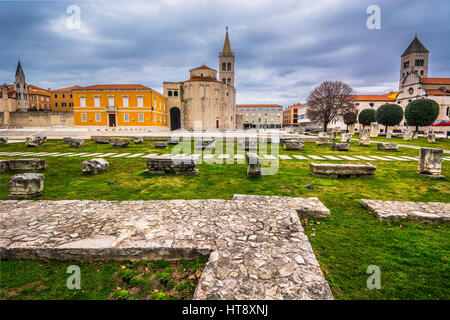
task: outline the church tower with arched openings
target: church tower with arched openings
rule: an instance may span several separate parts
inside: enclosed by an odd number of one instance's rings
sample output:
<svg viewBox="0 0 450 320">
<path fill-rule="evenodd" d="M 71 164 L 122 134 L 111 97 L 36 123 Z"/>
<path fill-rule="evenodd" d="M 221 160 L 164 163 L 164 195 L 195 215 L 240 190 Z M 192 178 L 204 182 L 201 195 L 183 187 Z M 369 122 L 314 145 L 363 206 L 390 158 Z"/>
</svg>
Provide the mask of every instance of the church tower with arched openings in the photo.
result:
<svg viewBox="0 0 450 320">
<path fill-rule="evenodd" d="M 234 87 L 235 63 L 235 59 L 234 54 L 231 49 L 229 37 L 228 32 L 228 26 L 226 29 L 226 34 L 222 52 L 219 55 L 219 81 L 228 85 Z"/>
<path fill-rule="evenodd" d="M 28 87 L 25 79 L 25 75 L 21 65 L 20 60 L 19 59 L 18 63 L 15 76 L 14 89 L 16 93 L 16 97 L 17 109 L 19 111 L 28 111 Z"/>
<path fill-rule="evenodd" d="M 401 57 L 401 65 L 400 76 L 399 91 L 402 91 L 402 88 L 410 86 L 412 84 L 420 81 L 420 79 L 428 77 L 428 56 L 429 52 L 426 48 L 421 42 L 418 38 L 416 34 L 413 40 L 408 47 L 404 52 Z"/>
</svg>

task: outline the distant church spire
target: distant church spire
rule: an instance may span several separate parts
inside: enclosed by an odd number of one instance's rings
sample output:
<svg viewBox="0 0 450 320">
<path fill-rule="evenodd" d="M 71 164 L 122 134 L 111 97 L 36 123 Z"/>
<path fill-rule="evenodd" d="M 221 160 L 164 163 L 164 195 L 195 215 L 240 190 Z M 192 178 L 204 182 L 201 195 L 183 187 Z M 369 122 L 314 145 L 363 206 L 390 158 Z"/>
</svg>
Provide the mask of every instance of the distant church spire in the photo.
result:
<svg viewBox="0 0 450 320">
<path fill-rule="evenodd" d="M 226 27 L 226 35 L 223 47 L 222 53 L 232 53 L 231 48 L 231 47 L 228 34 L 228 27 Z"/>
<path fill-rule="evenodd" d="M 234 87 L 234 73 L 235 59 L 234 54 L 231 49 L 228 31 L 228 27 L 226 27 L 226 32 L 225 39 L 222 52 L 219 55 L 219 81 Z"/>
<path fill-rule="evenodd" d="M 19 58 L 17 67 L 15 76 L 17 77 L 15 78 L 19 77 L 23 77 L 24 80 L 25 78 L 25 76 L 20 62 L 20 58 Z"/>
</svg>

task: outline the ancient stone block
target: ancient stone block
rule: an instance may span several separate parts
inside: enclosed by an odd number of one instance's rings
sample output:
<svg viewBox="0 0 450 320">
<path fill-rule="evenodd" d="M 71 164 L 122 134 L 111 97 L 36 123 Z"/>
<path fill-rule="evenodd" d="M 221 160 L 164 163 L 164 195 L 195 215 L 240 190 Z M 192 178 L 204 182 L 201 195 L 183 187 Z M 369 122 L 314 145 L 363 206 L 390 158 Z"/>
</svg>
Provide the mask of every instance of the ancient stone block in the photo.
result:
<svg viewBox="0 0 450 320">
<path fill-rule="evenodd" d="M 348 125 L 348 133 L 350 133 L 352 135 L 356 134 L 355 133 L 355 124 L 352 124 Z"/>
<path fill-rule="evenodd" d="M 62 140 L 63 144 L 69 144 L 69 140 L 70 141 L 73 139 L 70 137 L 64 137 Z"/>
<path fill-rule="evenodd" d="M 205 139 L 196 139 L 194 142 L 194 149 L 197 150 L 212 150 L 215 146 L 215 139 L 211 138 L 209 139 L 203 138 Z"/>
<path fill-rule="evenodd" d="M 43 189 L 44 185 L 44 174 L 28 173 L 15 174 L 17 175 L 12 176 L 9 182 L 9 194 L 8 199 L 13 199 L 28 198 L 42 194 Z"/>
<path fill-rule="evenodd" d="M 417 140 L 418 138 L 418 132 L 416 131 L 414 131 L 412 137 L 413 140 Z"/>
<path fill-rule="evenodd" d="M 285 150 L 297 150 L 295 151 L 302 150 L 304 147 L 304 143 L 302 140 L 292 139 L 285 139 L 287 140 L 283 140 L 283 146 Z"/>
<path fill-rule="evenodd" d="M 318 135 L 318 137 L 327 137 L 327 133 L 325 132 L 319 132 Z"/>
<path fill-rule="evenodd" d="M 175 145 L 179 144 L 179 137 L 172 137 L 167 141 L 169 145 Z"/>
<path fill-rule="evenodd" d="M 379 124 L 377 123 L 371 123 L 370 126 L 370 138 L 373 138 L 378 137 L 379 133 Z"/>
<path fill-rule="evenodd" d="M 338 132 L 334 130 L 331 132 L 331 139 L 334 140 L 336 139 L 337 135 Z"/>
<path fill-rule="evenodd" d="M 8 161 L 9 170 L 19 172 L 33 172 L 42 171 L 46 169 L 48 165 L 46 160 L 45 159 L 33 158 L 25 158 L 21 159 L 13 159 Z"/>
<path fill-rule="evenodd" d="M 413 135 L 412 131 L 411 131 L 407 129 L 405 129 L 403 135 L 403 139 L 404 141 L 408 141 L 412 140 L 413 136 Z"/>
<path fill-rule="evenodd" d="M 110 140 L 110 144 L 115 148 L 120 148 L 127 147 L 131 141 L 130 139 L 126 138 L 114 138 Z"/>
<path fill-rule="evenodd" d="M 397 151 L 398 149 L 398 144 L 396 143 L 377 143 L 377 147 L 379 151 Z"/>
<path fill-rule="evenodd" d="M 370 144 L 370 133 L 368 128 L 365 128 L 361 130 L 359 136 L 359 145 L 364 146 L 369 146 Z"/>
<path fill-rule="evenodd" d="M 361 205 L 380 220 L 398 221 L 406 219 L 434 224 L 439 223 L 450 223 L 450 203 L 428 202 L 412 202 L 390 201 L 373 200 L 363 199 L 361 201 Z"/>
<path fill-rule="evenodd" d="M 332 138 L 333 137 L 324 135 L 320 136 L 320 132 L 318 138 L 318 140 L 316 142 L 317 145 L 321 145 L 330 146 L 332 145 Z"/>
<path fill-rule="evenodd" d="M 261 177 L 262 173 L 261 164 L 260 164 L 258 155 L 254 153 L 246 153 L 246 158 L 248 166 L 247 171 L 247 176 L 250 177 Z"/>
<path fill-rule="evenodd" d="M 246 151 L 256 151 L 258 148 L 258 141 L 255 139 L 245 139 L 241 140 L 238 140 L 238 146 Z M 285 140 L 289 140 L 284 138 L 282 144 Z"/>
<path fill-rule="evenodd" d="M 109 144 L 111 139 L 110 137 L 104 136 L 92 136 L 91 139 L 92 140 L 96 143 L 99 144 Z"/>
<path fill-rule="evenodd" d="M 441 174 L 442 163 L 443 149 L 424 148 L 420 148 L 420 155 L 418 169 L 419 170 L 418 174 L 425 176 L 429 178 L 445 178 Z"/>
<path fill-rule="evenodd" d="M 87 174 L 92 174 L 94 175 L 105 172 L 109 166 L 109 164 L 105 159 L 99 158 L 96 158 L 82 162 L 81 166 L 82 170 L 82 173 Z"/>
<path fill-rule="evenodd" d="M 75 148 L 79 148 L 84 146 L 84 139 L 81 139 L 76 138 L 68 140 L 68 143 L 70 147 Z"/>
<path fill-rule="evenodd" d="M 352 134 L 350 133 L 341 133 L 341 142 L 344 143 L 348 143 L 350 142 L 352 138 Z"/>
<path fill-rule="evenodd" d="M 428 133 L 427 138 L 427 142 L 430 143 L 435 143 L 436 141 L 436 135 L 433 133 Z"/>
<path fill-rule="evenodd" d="M 334 178 L 341 177 L 369 177 L 375 175 L 376 167 L 370 164 L 361 165 L 357 164 L 325 164 L 310 163 L 310 170 L 313 176 L 320 177 L 330 177 Z"/>
<path fill-rule="evenodd" d="M 333 143 L 332 145 L 332 149 L 336 151 L 348 151 L 350 147 L 351 146 L 347 143 Z"/>
<path fill-rule="evenodd" d="M 9 160 L 0 160 L 0 173 L 3 173 L 9 170 Z"/>
<path fill-rule="evenodd" d="M 386 139 L 392 139 L 392 132 L 386 132 Z"/>
<path fill-rule="evenodd" d="M 6 137 L 0 137 L 0 147 L 2 146 L 6 146 L 7 144 L 8 138 Z"/>
<path fill-rule="evenodd" d="M 142 144 L 144 140 L 144 138 L 142 137 L 134 137 L 133 140 L 134 144 Z"/>
<path fill-rule="evenodd" d="M 43 136 L 36 136 L 32 137 L 26 137 L 26 141 L 25 142 L 28 147 L 37 147 L 41 146 L 47 141 L 47 137 Z"/>
<path fill-rule="evenodd" d="M 164 149 L 168 148 L 168 142 L 155 142 L 154 144 L 155 148 L 160 149 Z"/>
<path fill-rule="evenodd" d="M 166 174 L 189 175 L 198 175 L 199 170 L 195 168 L 196 164 L 195 158 L 188 156 L 179 156 L 169 155 L 167 156 L 156 156 L 147 158 L 147 170 L 144 172 L 151 174 Z"/>
</svg>

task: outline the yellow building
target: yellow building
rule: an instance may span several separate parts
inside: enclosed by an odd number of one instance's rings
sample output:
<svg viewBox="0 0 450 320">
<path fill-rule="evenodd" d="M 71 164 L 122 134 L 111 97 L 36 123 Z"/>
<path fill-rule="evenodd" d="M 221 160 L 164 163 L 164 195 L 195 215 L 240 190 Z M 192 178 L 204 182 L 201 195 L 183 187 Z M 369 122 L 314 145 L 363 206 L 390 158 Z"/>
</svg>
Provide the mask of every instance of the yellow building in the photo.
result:
<svg viewBox="0 0 450 320">
<path fill-rule="evenodd" d="M 107 126 L 111 127 L 122 126 L 167 126 L 167 100 L 163 95 L 148 87 L 138 84 L 115 84 L 111 85 L 96 85 L 73 89 L 72 91 L 74 107 L 74 117 L 75 125 L 80 126 Z"/>
<path fill-rule="evenodd" d="M 80 86 L 72 86 L 72 87 L 57 89 L 55 90 L 51 90 L 50 100 L 51 110 L 54 111 L 60 111 L 73 112 L 74 109 L 73 98 L 72 90 L 77 89 L 82 89 L 82 87 Z"/>
<path fill-rule="evenodd" d="M 51 110 L 50 101 L 50 91 L 33 85 L 28 85 L 28 102 L 29 110 L 34 111 L 49 111 Z"/>
</svg>

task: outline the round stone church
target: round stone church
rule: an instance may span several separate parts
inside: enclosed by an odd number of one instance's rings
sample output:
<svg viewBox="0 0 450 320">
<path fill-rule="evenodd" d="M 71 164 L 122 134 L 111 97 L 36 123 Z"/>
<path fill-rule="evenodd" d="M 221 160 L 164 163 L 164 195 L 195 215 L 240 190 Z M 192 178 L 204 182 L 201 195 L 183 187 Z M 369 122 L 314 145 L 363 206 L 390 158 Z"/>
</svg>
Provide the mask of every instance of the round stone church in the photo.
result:
<svg viewBox="0 0 450 320">
<path fill-rule="evenodd" d="M 179 82 L 163 82 L 164 94 L 167 98 L 167 103 L 169 110 L 169 122 L 171 130 L 183 129 L 192 130 L 195 128 L 208 129 L 236 129 L 236 91 L 234 87 L 234 54 L 231 50 L 228 33 L 227 31 L 222 52 L 219 55 L 219 81 L 217 78 L 217 71 L 205 65 L 190 70 L 190 79 Z"/>
</svg>

